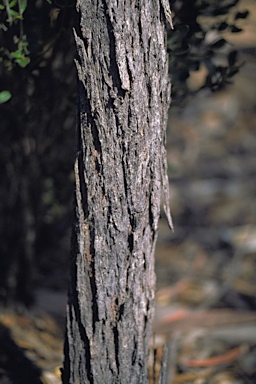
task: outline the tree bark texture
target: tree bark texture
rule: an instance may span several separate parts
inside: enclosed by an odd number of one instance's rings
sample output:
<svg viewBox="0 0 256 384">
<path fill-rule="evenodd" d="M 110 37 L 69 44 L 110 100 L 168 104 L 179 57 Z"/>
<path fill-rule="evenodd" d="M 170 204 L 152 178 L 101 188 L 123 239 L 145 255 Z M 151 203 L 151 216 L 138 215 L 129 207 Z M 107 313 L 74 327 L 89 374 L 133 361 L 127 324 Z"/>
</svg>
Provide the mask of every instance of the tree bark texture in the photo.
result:
<svg viewBox="0 0 256 384">
<path fill-rule="evenodd" d="M 169 196 L 165 144 L 165 134 L 170 96 L 164 22 L 166 10 L 159 0 L 78 0 L 77 7 L 81 16 L 80 29 L 75 36 L 78 53 L 77 67 L 79 82 L 78 123 L 78 150 L 75 165 L 75 221 L 73 232 L 71 259 L 71 278 L 67 316 L 67 325 L 63 383 L 124 384 L 147 383 L 148 354 L 154 305 L 155 274 L 154 269 L 154 255 L 162 191 L 164 196 L 164 206 L 171 226 L 168 202 Z"/>
</svg>

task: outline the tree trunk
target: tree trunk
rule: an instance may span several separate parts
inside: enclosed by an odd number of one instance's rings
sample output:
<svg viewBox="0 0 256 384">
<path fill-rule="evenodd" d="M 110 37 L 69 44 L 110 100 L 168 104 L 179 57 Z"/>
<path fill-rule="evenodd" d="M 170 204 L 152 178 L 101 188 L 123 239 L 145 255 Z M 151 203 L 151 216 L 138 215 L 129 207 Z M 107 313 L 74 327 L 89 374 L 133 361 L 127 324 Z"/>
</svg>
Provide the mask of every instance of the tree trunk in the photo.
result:
<svg viewBox="0 0 256 384">
<path fill-rule="evenodd" d="M 161 195 L 163 190 L 167 215 L 171 226 L 168 203 L 168 181 L 166 169 L 165 134 L 169 104 L 170 88 L 168 80 L 168 66 L 166 49 L 164 17 L 166 10 L 158 0 L 125 1 L 108 0 L 78 0 L 77 6 L 81 16 L 80 30 L 75 35 L 78 53 L 77 68 L 79 80 L 78 121 L 78 148 L 75 166 L 75 221 L 73 229 L 71 260 L 71 278 L 67 316 L 67 325 L 63 383 L 92 383 L 97 384 L 130 383 L 147 383 L 148 356 L 154 305 L 155 274 L 154 269 L 154 254 L 160 210 Z"/>
</svg>

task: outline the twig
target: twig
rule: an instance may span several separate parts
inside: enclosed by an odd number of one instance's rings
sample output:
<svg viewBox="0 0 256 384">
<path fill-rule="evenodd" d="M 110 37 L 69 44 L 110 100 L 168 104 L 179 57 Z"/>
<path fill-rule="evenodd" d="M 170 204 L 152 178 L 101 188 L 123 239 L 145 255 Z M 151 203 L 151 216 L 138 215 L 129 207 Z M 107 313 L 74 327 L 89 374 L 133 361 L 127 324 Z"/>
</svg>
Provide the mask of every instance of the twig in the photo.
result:
<svg viewBox="0 0 256 384">
<path fill-rule="evenodd" d="M 205 359 L 201 359 L 187 360 L 182 362 L 182 366 L 183 365 L 187 367 L 213 367 L 215 366 L 229 363 L 237 358 L 248 350 L 248 346 L 246 345 L 241 345 L 241 346 L 234 348 L 223 354 L 218 356 L 212 357 Z"/>
</svg>

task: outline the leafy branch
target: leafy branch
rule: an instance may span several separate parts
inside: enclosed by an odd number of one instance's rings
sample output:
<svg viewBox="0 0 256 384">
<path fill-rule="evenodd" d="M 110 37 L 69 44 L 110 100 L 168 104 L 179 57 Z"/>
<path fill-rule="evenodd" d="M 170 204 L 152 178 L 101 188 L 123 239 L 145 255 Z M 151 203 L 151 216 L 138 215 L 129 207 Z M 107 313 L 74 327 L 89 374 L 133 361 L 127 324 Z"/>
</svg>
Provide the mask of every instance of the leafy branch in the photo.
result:
<svg viewBox="0 0 256 384">
<path fill-rule="evenodd" d="M 13 49 L 11 50 L 5 47 L 1 47 L 0 50 L 1 55 L 0 60 L 6 67 L 8 70 L 12 70 L 16 64 L 17 65 L 24 69 L 30 62 L 28 46 L 27 38 L 23 28 L 23 15 L 27 8 L 27 0 L 1 0 L 0 7 L 0 28 L 3 32 L 7 32 L 12 26 L 18 25 L 19 29 L 19 34 L 13 34 Z"/>
</svg>

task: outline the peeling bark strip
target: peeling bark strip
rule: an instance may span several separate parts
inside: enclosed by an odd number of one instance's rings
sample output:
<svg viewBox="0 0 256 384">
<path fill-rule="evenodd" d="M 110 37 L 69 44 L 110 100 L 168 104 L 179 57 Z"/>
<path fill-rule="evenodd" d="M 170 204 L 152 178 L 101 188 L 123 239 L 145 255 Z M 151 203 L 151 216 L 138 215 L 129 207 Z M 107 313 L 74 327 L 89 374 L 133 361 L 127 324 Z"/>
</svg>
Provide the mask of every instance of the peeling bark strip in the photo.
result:
<svg viewBox="0 0 256 384">
<path fill-rule="evenodd" d="M 164 14 L 170 16 L 169 10 L 158 0 L 77 0 L 77 6 L 81 16 L 80 30 L 75 36 L 78 53 L 77 68 L 79 80 L 79 96 L 78 149 L 75 167 L 76 192 L 75 197 L 75 222 L 72 242 L 71 275 L 67 321 L 63 383 L 124 384 L 148 383 L 147 372 L 149 341 L 151 332 L 155 283 L 154 254 L 160 210 L 161 193 L 164 192 L 167 216 L 171 225 L 165 142 L 165 130 L 169 105 L 170 85 L 168 81 L 168 67 L 165 40 Z"/>
</svg>

